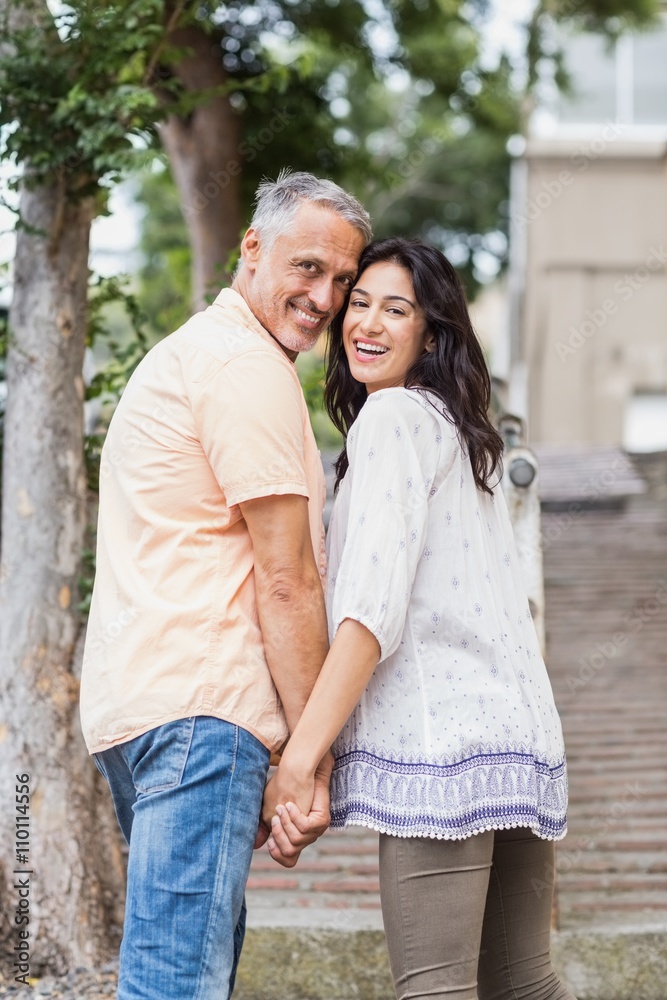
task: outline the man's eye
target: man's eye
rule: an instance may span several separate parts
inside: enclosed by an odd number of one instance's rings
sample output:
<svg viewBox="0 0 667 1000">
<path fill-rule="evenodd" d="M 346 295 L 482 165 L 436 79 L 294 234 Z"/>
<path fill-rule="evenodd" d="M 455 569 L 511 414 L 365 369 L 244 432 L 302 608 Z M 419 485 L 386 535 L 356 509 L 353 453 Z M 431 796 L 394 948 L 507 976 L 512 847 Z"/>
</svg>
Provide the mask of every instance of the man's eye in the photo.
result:
<svg viewBox="0 0 667 1000">
<path fill-rule="evenodd" d="M 316 265 L 312 262 L 304 261 L 306 262 L 302 262 L 300 266 L 305 269 L 309 271 L 316 270 Z"/>
</svg>

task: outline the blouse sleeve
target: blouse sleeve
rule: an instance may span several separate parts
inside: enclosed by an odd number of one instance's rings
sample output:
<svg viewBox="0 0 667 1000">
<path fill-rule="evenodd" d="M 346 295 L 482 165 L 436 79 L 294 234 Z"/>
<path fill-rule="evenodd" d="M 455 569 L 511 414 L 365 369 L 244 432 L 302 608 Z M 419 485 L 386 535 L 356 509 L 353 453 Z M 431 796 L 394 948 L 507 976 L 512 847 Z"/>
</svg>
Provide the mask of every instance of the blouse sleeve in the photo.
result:
<svg viewBox="0 0 667 1000">
<path fill-rule="evenodd" d="M 381 659 L 387 659 L 398 647 L 404 628 L 412 586 L 420 559 L 430 555 L 425 548 L 428 521 L 429 499 L 436 476 L 442 443 L 438 421 L 408 390 L 391 390 L 368 399 L 348 436 L 350 491 L 348 524 L 340 563 L 335 579 L 331 611 L 333 636 L 343 620 L 349 618 L 359 621 L 375 635 L 381 647 Z"/>
</svg>

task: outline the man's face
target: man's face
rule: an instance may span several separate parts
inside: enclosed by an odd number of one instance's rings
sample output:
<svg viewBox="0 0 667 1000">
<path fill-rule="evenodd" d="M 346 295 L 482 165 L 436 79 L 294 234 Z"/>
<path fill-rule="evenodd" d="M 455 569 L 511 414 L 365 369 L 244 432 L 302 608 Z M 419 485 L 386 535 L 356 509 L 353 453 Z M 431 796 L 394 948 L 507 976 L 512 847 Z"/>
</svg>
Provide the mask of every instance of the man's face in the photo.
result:
<svg viewBox="0 0 667 1000">
<path fill-rule="evenodd" d="M 358 260 L 364 245 L 364 239 L 360 231 L 331 210 L 306 202 L 299 209 L 288 233 L 278 236 L 272 246 L 263 247 L 260 235 L 253 229 L 248 230 L 243 240 L 242 251 L 247 280 L 243 282 L 245 297 L 252 312 L 292 358 L 300 352 L 310 350 L 341 308 L 355 278 Z"/>
</svg>

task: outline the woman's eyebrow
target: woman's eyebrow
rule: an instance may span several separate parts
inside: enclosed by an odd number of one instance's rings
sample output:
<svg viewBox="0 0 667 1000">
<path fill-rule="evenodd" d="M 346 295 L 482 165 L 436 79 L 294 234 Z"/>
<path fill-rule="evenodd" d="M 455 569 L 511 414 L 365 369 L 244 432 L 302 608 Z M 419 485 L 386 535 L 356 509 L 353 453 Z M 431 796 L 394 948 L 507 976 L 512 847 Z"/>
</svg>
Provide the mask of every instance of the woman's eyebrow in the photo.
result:
<svg viewBox="0 0 667 1000">
<path fill-rule="evenodd" d="M 387 295 L 389 296 L 384 296 L 382 301 L 392 301 L 396 300 L 405 302 L 411 306 L 412 308 L 416 308 L 413 302 L 407 298 L 399 295 Z"/>
<path fill-rule="evenodd" d="M 388 296 L 383 296 L 382 301 L 392 301 L 396 300 L 405 302 L 413 308 L 416 308 L 415 303 L 405 297 L 398 295 L 386 295 Z M 361 294 L 370 297 L 370 293 L 357 286 L 353 290 L 354 293 Z"/>
</svg>

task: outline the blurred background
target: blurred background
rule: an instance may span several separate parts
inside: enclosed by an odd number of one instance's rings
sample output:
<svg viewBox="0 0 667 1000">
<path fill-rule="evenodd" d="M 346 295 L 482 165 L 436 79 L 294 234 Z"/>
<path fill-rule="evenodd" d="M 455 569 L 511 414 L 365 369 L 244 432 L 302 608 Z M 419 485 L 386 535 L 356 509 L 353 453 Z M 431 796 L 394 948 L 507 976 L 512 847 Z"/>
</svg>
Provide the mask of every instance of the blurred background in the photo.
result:
<svg viewBox="0 0 667 1000">
<path fill-rule="evenodd" d="M 122 294 L 102 306 L 86 368 L 88 378 L 109 360 L 109 343 L 129 347 L 139 324 L 149 344 L 173 330 L 227 282 L 238 239 L 249 219 L 253 192 L 260 179 L 288 166 L 328 175 L 358 195 L 371 211 L 376 235 L 419 234 L 440 246 L 463 274 L 503 405 L 526 420 L 530 442 L 620 445 L 637 452 L 667 449 L 665 242 L 665 140 L 667 136 L 667 16 L 664 5 L 646 0 L 502 4 L 499 0 L 444 4 L 322 2 L 194 4 L 185 33 L 196 31 L 216 60 L 196 81 L 190 69 L 161 68 L 163 79 L 188 91 L 190 124 L 180 132 L 163 110 L 127 134 L 131 149 L 115 151 L 120 168 L 99 178 L 103 202 L 91 228 L 93 282 L 112 278 L 135 301 L 138 311 L 130 316 Z M 339 443 L 317 405 L 321 351 L 298 362 L 322 445 Z M 199 95 L 196 86 L 224 89 L 225 115 Z M 76 136 L 60 158 L 64 169 L 84 153 Z M 5 261 L 12 261 L 13 235 L 6 231 L 0 246 Z M 6 187 L 13 167 L 5 166 L 5 202 L 16 208 L 18 199 Z M 100 405 L 89 407 L 90 430 L 101 414 Z M 5 208 L 1 229 L 12 230 L 12 214 Z M 89 147 L 101 141 L 87 121 Z M 8 306 L 11 283 L 6 282 L 0 302 Z M 53 13 L 71 9 L 51 2 Z"/>
</svg>

